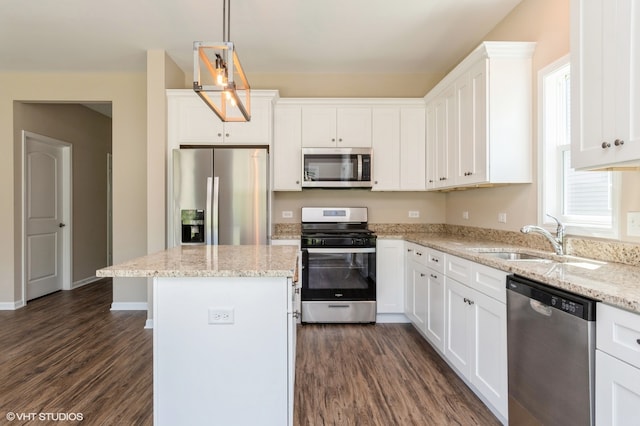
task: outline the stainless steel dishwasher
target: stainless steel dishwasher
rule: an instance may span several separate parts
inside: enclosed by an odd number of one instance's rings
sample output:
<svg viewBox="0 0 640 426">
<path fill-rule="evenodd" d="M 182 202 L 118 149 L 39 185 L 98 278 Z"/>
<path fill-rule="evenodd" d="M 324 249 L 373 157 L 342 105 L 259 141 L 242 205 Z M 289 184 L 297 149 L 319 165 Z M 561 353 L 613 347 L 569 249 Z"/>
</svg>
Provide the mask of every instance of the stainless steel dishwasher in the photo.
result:
<svg viewBox="0 0 640 426">
<path fill-rule="evenodd" d="M 595 308 L 595 301 L 515 275 L 509 275 L 507 279 L 507 312 L 509 425 L 594 425 Z"/>
</svg>

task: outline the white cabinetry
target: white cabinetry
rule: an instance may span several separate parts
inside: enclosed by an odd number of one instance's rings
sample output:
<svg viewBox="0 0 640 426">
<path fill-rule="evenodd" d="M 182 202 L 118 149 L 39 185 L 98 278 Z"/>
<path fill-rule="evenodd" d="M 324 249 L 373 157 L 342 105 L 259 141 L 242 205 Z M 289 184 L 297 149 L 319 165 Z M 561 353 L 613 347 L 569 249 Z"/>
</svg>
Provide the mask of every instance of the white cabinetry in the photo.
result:
<svg viewBox="0 0 640 426">
<path fill-rule="evenodd" d="M 376 248 L 376 302 L 378 314 L 402 314 L 404 310 L 404 241 L 391 239 L 377 239 Z"/>
<path fill-rule="evenodd" d="M 508 410 L 507 367 L 506 294 L 506 273 L 492 268 L 452 256 L 447 256 L 447 266 L 445 282 L 446 296 L 446 307 L 445 357 L 478 391 L 482 399 L 486 400 L 496 411 L 506 419 Z M 462 284 L 448 274 L 452 271 L 458 271 L 468 284 Z"/>
<path fill-rule="evenodd" d="M 598 302 L 597 306 L 596 339 L 596 424 L 617 426 L 638 424 L 638 408 L 640 404 L 640 315 L 610 306 Z"/>
<path fill-rule="evenodd" d="M 432 129 L 427 128 L 427 162 L 432 169 L 427 172 L 427 189 L 437 189 L 511 183 L 531 182 L 531 133 L 531 102 L 531 57 L 536 43 L 524 42 L 484 42 L 465 59 L 426 95 L 428 122 Z"/>
<path fill-rule="evenodd" d="M 251 96 L 251 120 L 247 122 L 222 122 L 215 114 L 192 90 L 182 89 L 168 89 L 167 93 L 168 121 L 168 138 L 170 149 L 178 148 L 182 145 L 208 145 L 231 144 L 270 145 L 272 137 L 272 107 L 273 101 L 278 93 L 274 91 L 253 91 Z"/>
<path fill-rule="evenodd" d="M 432 345 L 442 352 L 444 348 L 444 276 L 443 272 L 444 268 L 445 255 L 441 252 L 411 243 L 407 243 L 406 256 L 406 263 L 405 314 L 419 331 L 423 334 Z"/>
<path fill-rule="evenodd" d="M 640 68 L 640 8 L 635 0 L 571 0 L 571 18 L 572 148 L 572 166 L 579 169 L 597 169 L 640 165 Z"/>
<path fill-rule="evenodd" d="M 391 106 L 374 107 L 372 111 L 372 137 L 373 159 L 373 182 L 372 191 L 393 191 L 400 190 L 400 163 L 401 159 L 400 126 L 400 113 L 399 108 Z"/>
<path fill-rule="evenodd" d="M 259 424 L 292 425 L 295 358 L 295 321 L 292 315 L 292 278 L 253 278 L 155 278 L 154 283 L 154 342 L 153 347 L 154 425 L 195 424 Z M 229 315 L 229 320 L 223 323 L 216 319 L 221 313 Z"/>
<path fill-rule="evenodd" d="M 374 181 L 372 191 L 389 191 L 393 190 L 410 191 L 425 190 L 425 113 L 424 102 L 421 101 L 415 105 L 379 107 L 374 107 L 372 113 L 372 144 L 374 155 L 373 166 Z"/>
<path fill-rule="evenodd" d="M 315 106 L 310 105 L 302 107 L 302 147 L 371 147 L 371 137 L 372 133 L 371 122 L 371 106 Z"/>
<path fill-rule="evenodd" d="M 298 105 L 279 104 L 275 106 L 274 117 L 274 134 L 272 158 L 273 160 L 273 191 L 301 191 L 302 164 L 301 143 L 301 107 Z"/>
</svg>

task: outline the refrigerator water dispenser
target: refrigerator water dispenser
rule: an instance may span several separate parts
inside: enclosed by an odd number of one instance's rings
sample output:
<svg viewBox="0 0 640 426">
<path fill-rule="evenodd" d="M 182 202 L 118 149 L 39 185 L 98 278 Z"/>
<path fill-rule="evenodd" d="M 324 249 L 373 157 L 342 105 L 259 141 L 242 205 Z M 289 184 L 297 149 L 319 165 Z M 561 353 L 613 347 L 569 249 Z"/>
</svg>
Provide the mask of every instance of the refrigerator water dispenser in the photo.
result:
<svg viewBox="0 0 640 426">
<path fill-rule="evenodd" d="M 191 209 L 189 210 L 181 210 L 181 215 L 182 243 L 185 244 L 201 244 L 205 242 L 204 210 Z"/>
</svg>

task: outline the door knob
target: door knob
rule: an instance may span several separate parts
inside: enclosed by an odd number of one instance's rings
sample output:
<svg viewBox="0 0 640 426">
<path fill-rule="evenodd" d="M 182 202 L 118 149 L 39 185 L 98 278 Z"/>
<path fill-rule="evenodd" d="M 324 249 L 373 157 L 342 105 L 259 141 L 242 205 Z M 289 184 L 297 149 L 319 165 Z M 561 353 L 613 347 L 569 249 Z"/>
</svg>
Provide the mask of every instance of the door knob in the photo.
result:
<svg viewBox="0 0 640 426">
<path fill-rule="evenodd" d="M 63 223 L 59 223 L 59 227 L 62 228 L 66 226 L 67 225 Z"/>
</svg>

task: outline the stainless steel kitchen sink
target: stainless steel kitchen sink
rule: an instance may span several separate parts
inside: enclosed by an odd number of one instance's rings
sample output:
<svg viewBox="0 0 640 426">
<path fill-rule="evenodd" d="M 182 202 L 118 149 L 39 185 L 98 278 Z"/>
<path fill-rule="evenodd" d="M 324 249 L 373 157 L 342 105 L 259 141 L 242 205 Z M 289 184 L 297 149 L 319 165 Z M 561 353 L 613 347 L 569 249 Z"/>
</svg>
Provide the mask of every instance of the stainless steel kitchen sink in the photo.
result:
<svg viewBox="0 0 640 426">
<path fill-rule="evenodd" d="M 486 251 L 488 252 L 482 252 L 483 255 L 506 260 L 530 261 L 545 262 L 552 262 L 552 260 L 544 257 L 532 254 L 526 253 L 506 251 L 499 251 L 501 252 L 491 251 L 492 252 Z"/>
</svg>

